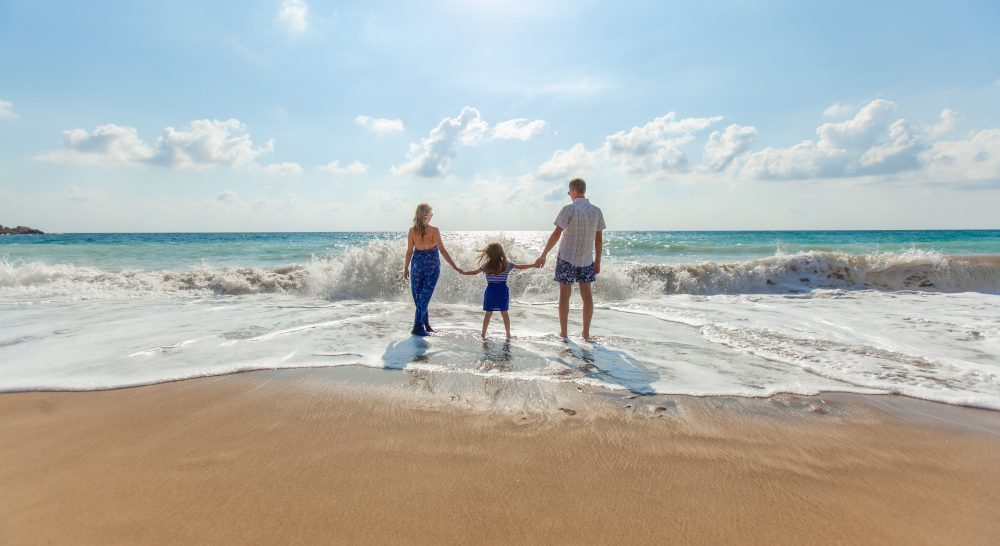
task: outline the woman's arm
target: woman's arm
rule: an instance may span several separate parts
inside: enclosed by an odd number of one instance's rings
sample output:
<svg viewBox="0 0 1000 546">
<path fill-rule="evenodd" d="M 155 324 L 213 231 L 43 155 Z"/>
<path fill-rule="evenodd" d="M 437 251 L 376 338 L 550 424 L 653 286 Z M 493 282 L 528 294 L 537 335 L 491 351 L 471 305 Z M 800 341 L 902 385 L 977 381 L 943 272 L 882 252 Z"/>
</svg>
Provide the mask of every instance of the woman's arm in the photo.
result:
<svg viewBox="0 0 1000 546">
<path fill-rule="evenodd" d="M 439 249 L 440 253 L 445 260 L 452 268 L 461 273 L 464 273 L 454 262 L 447 251 L 443 243 L 439 229 L 434 228 L 434 235 L 436 244 Z"/>
<path fill-rule="evenodd" d="M 405 257 L 404 274 L 404 278 L 408 280 L 409 276 L 410 264 L 415 244 L 414 239 L 414 231 L 411 227 L 408 233 L 407 248 Z"/>
</svg>

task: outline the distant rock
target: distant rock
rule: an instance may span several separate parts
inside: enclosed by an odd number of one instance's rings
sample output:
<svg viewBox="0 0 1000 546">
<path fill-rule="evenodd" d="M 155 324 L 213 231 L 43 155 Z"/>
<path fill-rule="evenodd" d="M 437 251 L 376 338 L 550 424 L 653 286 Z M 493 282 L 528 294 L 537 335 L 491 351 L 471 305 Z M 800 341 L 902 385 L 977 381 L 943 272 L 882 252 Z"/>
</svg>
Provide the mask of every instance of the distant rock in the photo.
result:
<svg viewBox="0 0 1000 546">
<path fill-rule="evenodd" d="M 44 234 L 43 231 L 28 227 L 24 226 L 10 227 L 6 227 L 0 224 L 0 235 L 9 235 L 13 234 L 17 235 L 24 234 Z"/>
</svg>

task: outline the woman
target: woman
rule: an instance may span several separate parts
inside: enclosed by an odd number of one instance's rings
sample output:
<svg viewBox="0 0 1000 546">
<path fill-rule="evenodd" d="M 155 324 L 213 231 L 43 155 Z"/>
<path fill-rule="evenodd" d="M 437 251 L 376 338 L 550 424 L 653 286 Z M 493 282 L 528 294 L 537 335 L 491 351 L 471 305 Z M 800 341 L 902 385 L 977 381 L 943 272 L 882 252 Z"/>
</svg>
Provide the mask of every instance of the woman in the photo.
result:
<svg viewBox="0 0 1000 546">
<path fill-rule="evenodd" d="M 404 273 L 404 277 L 410 279 L 412 294 L 416 308 L 412 335 L 425 336 L 434 331 L 429 324 L 428 307 L 440 273 L 439 252 L 453 269 L 460 272 L 443 245 L 439 229 L 430 225 L 433 214 L 432 209 L 427 203 L 420 203 L 417 208 L 413 220 L 413 226 L 409 229 Z"/>
</svg>

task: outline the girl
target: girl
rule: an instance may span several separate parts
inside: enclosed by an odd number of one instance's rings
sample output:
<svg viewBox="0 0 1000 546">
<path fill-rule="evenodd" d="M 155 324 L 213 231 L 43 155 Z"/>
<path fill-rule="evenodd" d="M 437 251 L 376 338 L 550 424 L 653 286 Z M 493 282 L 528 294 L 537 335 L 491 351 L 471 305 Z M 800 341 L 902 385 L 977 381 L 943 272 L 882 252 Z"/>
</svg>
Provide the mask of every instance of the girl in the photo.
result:
<svg viewBox="0 0 1000 546">
<path fill-rule="evenodd" d="M 504 324 L 507 339 L 511 339 L 509 318 L 508 311 L 510 298 L 507 283 L 507 277 L 512 269 L 527 269 L 537 267 L 533 264 L 527 265 L 515 265 L 509 261 L 502 246 L 498 243 L 490 243 L 482 250 L 478 259 L 480 265 L 480 269 L 460 272 L 465 275 L 474 275 L 481 272 L 485 274 L 488 282 L 484 295 L 483 309 L 485 313 L 481 335 L 485 339 L 490 321 L 494 311 L 500 311 Z"/>
<path fill-rule="evenodd" d="M 460 272 L 445 248 L 438 228 L 429 225 L 433 214 L 432 208 L 427 203 L 422 203 L 417 206 L 413 220 L 413 227 L 409 228 L 404 270 L 404 278 L 410 279 L 412 294 L 416 308 L 412 335 L 425 336 L 434 331 L 429 324 L 428 307 L 439 277 L 440 269 L 439 251 L 451 267 Z"/>
</svg>

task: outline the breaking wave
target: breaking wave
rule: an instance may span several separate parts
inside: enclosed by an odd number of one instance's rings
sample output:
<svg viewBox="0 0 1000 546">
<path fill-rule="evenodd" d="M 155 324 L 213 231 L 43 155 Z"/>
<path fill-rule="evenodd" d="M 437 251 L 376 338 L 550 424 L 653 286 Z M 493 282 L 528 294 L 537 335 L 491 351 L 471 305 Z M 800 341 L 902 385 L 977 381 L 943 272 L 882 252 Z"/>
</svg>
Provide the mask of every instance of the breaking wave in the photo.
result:
<svg viewBox="0 0 1000 546">
<path fill-rule="evenodd" d="M 1000 293 L 1000 256 L 947 256 L 933 251 L 915 250 L 870 254 L 817 251 L 783 254 L 735 263 L 642 264 L 607 261 L 595 287 L 595 297 L 606 301 L 661 294 L 797 293 L 819 288 Z M 110 272 L 91 267 L 37 262 L 17 262 L 0 257 L 0 295 L 50 296 L 86 299 L 110 297 L 140 297 L 150 295 L 242 295 L 284 293 L 335 300 L 371 301 L 405 299 L 410 295 L 403 275 L 404 251 L 397 242 L 373 241 L 365 246 L 350 248 L 333 256 L 314 256 L 308 263 L 272 268 L 257 267 L 235 268 L 205 266 L 188 272 L 131 270 Z M 512 297 L 524 300 L 552 300 L 558 291 L 551 277 L 555 259 L 553 255 L 544 269 L 516 271 L 510 279 Z M 478 302 L 485 284 L 479 276 L 461 276 L 442 263 L 442 275 L 434 299 L 455 302 Z M 473 267 L 476 253 L 473 248 L 452 248 L 452 255 L 461 267 Z M 511 261 L 523 263 L 534 260 L 511 244 Z"/>
</svg>

